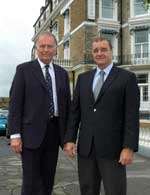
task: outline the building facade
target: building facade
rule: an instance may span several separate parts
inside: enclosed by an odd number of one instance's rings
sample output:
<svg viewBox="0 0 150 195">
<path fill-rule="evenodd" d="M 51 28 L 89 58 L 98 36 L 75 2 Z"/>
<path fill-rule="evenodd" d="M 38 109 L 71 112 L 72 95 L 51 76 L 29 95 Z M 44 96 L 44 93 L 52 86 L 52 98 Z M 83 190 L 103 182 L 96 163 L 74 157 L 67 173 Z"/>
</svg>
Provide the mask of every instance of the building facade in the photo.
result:
<svg viewBox="0 0 150 195">
<path fill-rule="evenodd" d="M 33 39 L 34 43 L 39 33 L 47 30 L 52 32 L 56 36 L 58 43 L 56 62 L 63 66 L 69 72 L 71 87 L 72 90 L 79 74 L 92 68 L 95 67 L 91 55 L 91 41 L 96 36 L 102 36 L 107 38 L 111 41 L 113 48 L 113 60 L 115 64 L 134 72 L 137 76 L 139 84 L 141 99 L 141 104 L 140 108 L 141 118 L 150 119 L 150 9 L 145 9 L 143 2 L 143 0 L 125 0 L 127 1 L 119 0 L 45 0 L 45 5 L 41 7 L 40 14 L 34 25 L 35 32 Z M 32 58 L 36 57 L 35 51 L 33 46 L 32 53 Z"/>
</svg>

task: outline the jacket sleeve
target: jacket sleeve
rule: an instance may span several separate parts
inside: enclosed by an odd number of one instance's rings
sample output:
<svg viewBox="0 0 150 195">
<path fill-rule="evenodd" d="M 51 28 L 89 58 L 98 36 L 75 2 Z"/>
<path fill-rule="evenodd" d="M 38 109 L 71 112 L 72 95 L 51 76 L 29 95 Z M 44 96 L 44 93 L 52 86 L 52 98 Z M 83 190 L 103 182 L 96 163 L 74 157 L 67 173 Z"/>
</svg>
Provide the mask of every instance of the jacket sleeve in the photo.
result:
<svg viewBox="0 0 150 195">
<path fill-rule="evenodd" d="M 20 133 L 22 125 L 22 117 L 24 105 L 24 99 L 25 91 L 24 93 L 25 88 L 24 79 L 23 71 L 19 65 L 16 70 L 16 71 L 12 84 L 10 91 L 9 108 L 8 125 L 8 131 L 10 135 L 18 133 Z"/>
<path fill-rule="evenodd" d="M 136 76 L 132 73 L 130 77 L 127 82 L 125 89 L 125 109 L 124 118 L 124 134 L 123 147 L 127 147 L 132 149 L 132 150 L 136 152 L 138 150 L 139 132 L 139 113 L 140 99 L 140 95 L 139 90 L 136 79 Z"/>
<path fill-rule="evenodd" d="M 71 103 L 71 95 L 70 91 L 69 78 L 67 72 L 66 74 L 66 95 L 67 101 L 66 110 L 67 114 L 66 112 L 67 119 L 67 123 L 69 119 L 69 111 Z"/>
<path fill-rule="evenodd" d="M 81 118 L 80 103 L 80 75 L 77 80 L 77 82 L 74 92 L 73 96 L 73 100 L 72 100 L 70 108 L 69 117 L 67 128 L 67 131 L 65 137 L 64 143 L 69 142 L 74 142 L 74 143 L 76 142 L 78 130 Z"/>
</svg>

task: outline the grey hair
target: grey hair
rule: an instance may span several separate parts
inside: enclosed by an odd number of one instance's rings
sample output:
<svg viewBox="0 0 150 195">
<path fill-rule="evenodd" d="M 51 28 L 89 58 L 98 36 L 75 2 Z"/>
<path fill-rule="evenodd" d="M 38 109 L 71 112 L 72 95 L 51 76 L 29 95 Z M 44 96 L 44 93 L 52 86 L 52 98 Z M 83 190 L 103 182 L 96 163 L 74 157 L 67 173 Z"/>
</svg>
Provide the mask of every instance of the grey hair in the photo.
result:
<svg viewBox="0 0 150 195">
<path fill-rule="evenodd" d="M 55 35 L 48 31 L 44 31 L 40 33 L 37 38 L 35 42 L 35 46 L 36 46 L 38 41 L 40 37 L 45 35 L 50 37 L 54 37 L 53 38 L 55 42 L 57 47 L 57 41 Z"/>
</svg>

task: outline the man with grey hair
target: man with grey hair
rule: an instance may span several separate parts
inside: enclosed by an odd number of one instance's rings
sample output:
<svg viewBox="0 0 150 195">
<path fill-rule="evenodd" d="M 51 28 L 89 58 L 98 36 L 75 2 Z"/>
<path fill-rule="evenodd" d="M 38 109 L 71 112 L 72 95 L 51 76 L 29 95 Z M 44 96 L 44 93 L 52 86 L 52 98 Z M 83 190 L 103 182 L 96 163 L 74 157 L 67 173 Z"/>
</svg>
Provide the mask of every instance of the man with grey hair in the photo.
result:
<svg viewBox="0 0 150 195">
<path fill-rule="evenodd" d="M 13 151 L 17 153 L 21 154 L 23 174 L 22 195 L 50 195 L 52 191 L 58 155 L 59 145 L 63 147 L 64 134 L 68 118 L 68 111 L 70 103 L 70 96 L 69 81 L 67 73 L 64 69 L 53 63 L 53 58 L 56 54 L 57 44 L 55 37 L 49 32 L 43 32 L 37 37 L 36 45 L 37 59 L 22 64 L 17 66 L 16 73 L 13 80 L 10 92 L 9 119 L 8 125 L 10 134 L 10 144 Z"/>
</svg>

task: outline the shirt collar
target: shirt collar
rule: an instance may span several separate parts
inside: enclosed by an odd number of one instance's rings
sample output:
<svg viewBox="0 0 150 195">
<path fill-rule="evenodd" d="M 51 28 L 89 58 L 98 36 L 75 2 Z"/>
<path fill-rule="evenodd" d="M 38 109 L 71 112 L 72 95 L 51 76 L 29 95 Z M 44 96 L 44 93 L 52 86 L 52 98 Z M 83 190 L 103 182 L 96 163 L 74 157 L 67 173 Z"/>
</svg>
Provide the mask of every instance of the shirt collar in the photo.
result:
<svg viewBox="0 0 150 195">
<path fill-rule="evenodd" d="M 37 59 L 40 65 L 41 69 L 45 69 L 45 65 L 47 64 L 44 64 L 39 58 Z M 54 63 L 50 62 L 49 65 L 50 70 L 52 68 L 53 70 L 53 64 Z"/>
<path fill-rule="evenodd" d="M 109 65 L 105 68 L 103 70 L 105 73 L 105 75 L 108 75 L 111 70 L 113 66 L 112 62 L 110 65 Z M 99 74 L 100 71 L 102 71 L 102 69 L 100 69 L 97 65 L 96 71 L 96 75 Z"/>
</svg>

